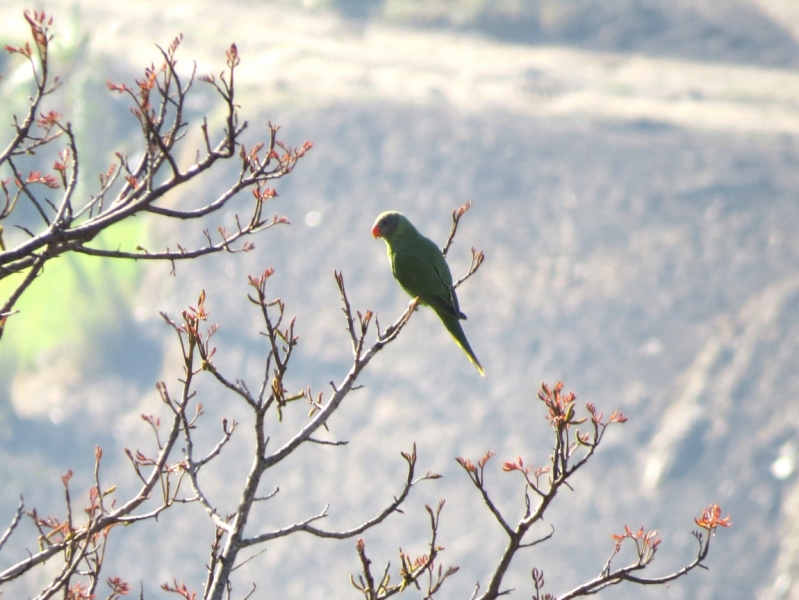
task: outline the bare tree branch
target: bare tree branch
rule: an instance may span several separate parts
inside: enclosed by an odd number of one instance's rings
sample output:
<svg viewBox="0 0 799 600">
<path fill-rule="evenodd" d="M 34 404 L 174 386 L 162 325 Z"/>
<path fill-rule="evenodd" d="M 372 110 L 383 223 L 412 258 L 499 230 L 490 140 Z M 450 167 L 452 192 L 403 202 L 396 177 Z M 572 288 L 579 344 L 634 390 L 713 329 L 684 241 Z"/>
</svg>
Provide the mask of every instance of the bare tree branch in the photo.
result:
<svg viewBox="0 0 799 600">
<path fill-rule="evenodd" d="M 248 149 L 239 141 L 248 124 L 239 120 L 233 81 L 240 61 L 235 44 L 227 50 L 227 70 L 220 75 L 221 85 L 212 75 L 198 78 L 214 87 L 226 109 L 225 127 L 220 137 L 212 142 L 206 121 L 201 125 L 206 153 L 186 168 L 179 166 L 178 146 L 189 124 L 184 119 L 184 105 L 195 80 L 194 71 L 184 84 L 176 71 L 176 55 L 182 36 L 176 38 L 168 48 L 157 47 L 164 61 L 162 70 L 150 66 L 133 86 L 108 82 L 110 91 L 126 95 L 132 102 L 131 114 L 140 122 L 143 158 L 134 167 L 117 151 L 115 164 L 101 176 L 98 195 L 79 200 L 74 197 L 80 177 L 80 159 L 72 126 L 54 111 L 39 114 L 42 100 L 58 86 L 49 80 L 48 50 L 51 38 L 48 27 L 53 22 L 41 10 L 26 14 L 36 50 L 35 54 L 27 45 L 5 49 L 27 59 L 35 76 L 35 91 L 21 125 L 17 120 L 14 135 L 0 156 L 0 168 L 9 168 L 18 192 L 12 193 L 3 182 L 2 191 L 6 201 L 0 203 L 0 219 L 29 233 L 29 239 L 13 244 L 0 244 L 0 280 L 28 270 L 28 275 L 0 305 L 0 313 L 8 316 L 21 295 L 26 291 L 45 261 L 70 252 L 106 258 L 175 262 L 219 252 L 251 251 L 253 244 L 242 239 L 288 221 L 283 217 L 264 218 L 263 205 L 278 194 L 266 184 L 290 173 L 312 145 L 309 141 L 299 148 L 291 148 L 276 138 L 279 127 L 267 124 L 268 138 Z M 151 252 L 139 246 L 132 250 L 108 249 L 90 244 L 106 228 L 145 211 L 160 219 L 192 220 L 222 211 L 242 191 L 252 191 L 252 208 L 246 221 L 236 216 L 236 229 L 230 232 L 219 226 L 220 241 L 213 241 L 207 232 L 208 245 L 191 249 L 176 244 L 177 250 Z M 197 178 L 222 161 L 239 158 L 239 173 L 225 191 L 214 200 L 195 208 L 178 209 L 159 206 L 159 201 L 181 186 Z M 13 159 L 60 139 L 66 137 L 66 143 L 52 167 L 56 175 L 33 172 L 24 176 Z M 20 194 L 27 198 L 40 214 L 44 227 L 36 232 L 14 219 Z M 63 190 L 54 202 L 40 196 L 38 190 Z M 116 196 L 107 204 L 104 199 L 114 192 Z M 43 130 L 42 136 L 34 132 L 34 125 Z"/>
<path fill-rule="evenodd" d="M 0 550 L 4 546 L 7 541 L 16 529 L 24 513 L 24 502 L 22 497 L 20 497 L 20 502 L 13 518 L 11 522 L 5 531 L 0 539 Z"/>
</svg>

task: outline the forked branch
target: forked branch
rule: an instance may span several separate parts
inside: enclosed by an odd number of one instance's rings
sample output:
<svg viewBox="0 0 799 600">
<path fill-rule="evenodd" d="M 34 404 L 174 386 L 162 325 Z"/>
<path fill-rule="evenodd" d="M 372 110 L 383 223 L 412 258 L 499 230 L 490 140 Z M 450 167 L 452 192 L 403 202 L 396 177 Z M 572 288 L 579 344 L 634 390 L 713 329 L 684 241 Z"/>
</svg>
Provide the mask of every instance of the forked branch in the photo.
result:
<svg viewBox="0 0 799 600">
<path fill-rule="evenodd" d="M 310 141 L 294 149 L 277 138 L 278 126 L 267 123 L 268 139 L 247 148 L 239 141 L 248 124 L 239 120 L 234 79 L 240 60 L 235 44 L 226 51 L 226 69 L 219 77 L 201 76 L 199 80 L 214 87 L 226 108 L 225 128 L 214 140 L 205 121 L 201 126 L 205 152 L 197 150 L 195 162 L 182 167 L 179 157 L 187 154 L 179 148 L 189 125 L 185 120 L 185 103 L 195 81 L 193 72 L 184 83 L 176 70 L 178 49 L 183 36 L 179 36 L 166 48 L 158 47 L 163 63 L 160 69 L 150 65 L 133 85 L 107 82 L 110 91 L 127 96 L 141 132 L 141 159 L 134 165 L 119 151 L 107 171 L 99 175 L 98 193 L 87 198 L 76 198 L 81 166 L 75 135 L 69 122 L 56 111 L 43 112 L 41 103 L 59 84 L 50 81 L 48 61 L 52 19 L 40 10 L 25 14 L 35 46 L 6 46 L 7 52 L 27 58 L 34 75 L 35 89 L 22 122 L 15 120 L 14 135 L 0 155 L 0 169 L 9 169 L 11 178 L 0 178 L 0 222 L 7 221 L 5 240 L 0 227 L 0 280 L 14 275 L 22 276 L 5 299 L 0 299 L 0 335 L 18 299 L 28 289 L 46 261 L 70 252 L 106 258 L 165 261 L 171 264 L 214 253 L 249 251 L 255 246 L 244 238 L 289 221 L 284 217 L 264 215 L 264 204 L 277 195 L 270 182 L 289 174 L 312 146 Z M 235 214 L 235 227 L 231 232 L 219 225 L 216 236 L 206 231 L 206 244 L 193 249 L 178 244 L 164 250 L 105 248 L 92 243 L 104 229 L 141 213 L 152 213 L 152 218 L 193 220 L 222 211 L 241 191 L 252 191 L 251 208 L 244 219 Z M 238 158 L 239 172 L 216 198 L 188 208 L 164 207 L 159 202 L 178 188 L 199 177 L 221 162 Z M 20 161 L 38 149 L 52 144 L 60 138 L 66 141 L 52 167 L 52 173 L 42 173 L 41 168 L 25 175 Z M 41 219 L 37 229 L 25 221 L 19 202 L 29 202 Z M 61 190 L 59 199 L 49 200 L 55 190 Z"/>
</svg>

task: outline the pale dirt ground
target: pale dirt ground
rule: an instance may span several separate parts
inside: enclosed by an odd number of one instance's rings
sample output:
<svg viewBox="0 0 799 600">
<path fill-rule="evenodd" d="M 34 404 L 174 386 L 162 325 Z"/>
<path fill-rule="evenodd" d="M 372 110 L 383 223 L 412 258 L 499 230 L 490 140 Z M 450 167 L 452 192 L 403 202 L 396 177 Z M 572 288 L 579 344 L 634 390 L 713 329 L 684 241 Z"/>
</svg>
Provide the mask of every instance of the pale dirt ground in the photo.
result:
<svg viewBox="0 0 799 600">
<path fill-rule="evenodd" d="M 476 35 L 349 22 L 334 15 L 251 3 L 197 2 L 182 3 L 48 3 L 67 51 L 90 29 L 88 45 L 71 64 L 80 87 L 73 108 L 83 123 L 93 118 L 85 94 L 102 94 L 108 68 L 127 80 L 156 58 L 152 45 L 185 34 L 181 56 L 204 72 L 219 72 L 227 43 L 235 40 L 243 58 L 238 80 L 242 110 L 256 128 L 268 118 L 280 123 L 292 144 L 314 139 L 315 149 L 291 177 L 279 184 L 279 211 L 292 217 L 293 228 L 267 233 L 251 256 L 211 259 L 168 279 L 164 269 L 149 268 L 127 314 L 100 342 L 69 340 L 34 368 L 15 373 L 0 395 L 12 407 L 2 441 L 5 515 L 20 494 L 47 503 L 36 487 L 86 460 L 96 442 L 108 449 L 145 443 L 137 414 L 157 410 L 151 382 L 176 378 L 175 347 L 158 322 L 157 310 L 176 313 L 206 287 L 214 316 L 223 326 L 224 364 L 254 377 L 260 348 L 243 298 L 245 274 L 276 265 L 276 290 L 298 316 L 303 344 L 295 380 L 319 390 L 346 370 L 346 346 L 330 271 L 343 268 L 356 304 L 394 316 L 406 303 L 389 276 L 382 247 L 367 235 L 375 214 L 391 206 L 407 212 L 436 240 L 445 236 L 449 210 L 468 198 L 477 201 L 450 256 L 454 271 L 464 268 L 470 244 L 485 249 L 489 258 L 482 272 L 462 290 L 466 330 L 489 374 L 480 382 L 431 316 L 420 312 L 401 341 L 377 360 L 364 380 L 368 387 L 337 420 L 333 433 L 352 442 L 342 453 L 309 452 L 274 478 L 285 498 L 254 521 L 252 528 L 280 526 L 333 504 L 331 525 L 350 526 L 398 489 L 398 452 L 417 440 L 423 465 L 446 476 L 411 499 L 405 517 L 366 539 L 378 562 L 394 559 L 397 547 L 424 546 L 422 503 L 448 498 L 444 538 L 450 561 L 463 567 L 446 597 L 467 597 L 503 542 L 451 459 L 497 450 L 497 464 L 520 454 L 540 464 L 547 451 L 545 426 L 527 408 L 538 382 L 562 379 L 585 400 L 630 414 L 631 424 L 611 435 L 595 466 L 550 515 L 558 535 L 545 551 L 518 558 L 509 584 L 528 597 L 530 567 L 543 567 L 556 594 L 599 571 L 621 525 L 657 527 L 664 537 L 657 574 L 690 558 L 692 517 L 713 500 L 733 514 L 734 528 L 719 534 L 706 571 L 662 589 L 613 588 L 605 598 L 799 598 L 799 492 L 795 467 L 799 450 L 798 357 L 799 228 L 799 74 L 796 70 L 566 47 L 502 44 Z M 302 538 L 272 548 L 241 571 L 240 591 L 254 581 L 271 596 L 308 598 L 345 597 L 356 562 L 351 542 L 319 545 Z M 179 515 L 165 518 L 156 559 L 151 558 L 154 528 L 127 532 L 111 570 L 134 581 L 143 580 L 149 598 L 171 577 L 201 584 L 207 529 Z M 756 6 L 799 40 L 799 9 L 794 1 L 758 0 Z M 208 487 L 219 498 L 241 473 L 241 444 Z M 21 4 L 0 7 L 0 38 L 19 40 Z M 245 414 L 208 387 L 208 420 Z M 519 489 L 494 472 L 497 495 L 509 510 L 518 509 Z M 115 131 L 128 132 L 123 110 L 99 102 Z M 200 95 L 195 111 L 210 110 L 209 95 Z M 170 243 L 176 231 L 155 231 Z M 114 422 L 113 436 L 102 432 L 105 422 Z M 71 424 L 91 433 L 76 438 Z"/>
<path fill-rule="evenodd" d="M 691 129 L 764 133 L 795 133 L 799 124 L 796 111 L 799 76 L 793 71 L 664 59 L 636 55 L 589 52 L 560 47 L 535 47 L 496 43 L 474 37 L 440 32 L 418 31 L 375 24 L 361 28 L 331 15 L 309 14 L 251 2 L 223 4 L 196 0 L 173 3 L 164 11 L 160 3 L 136 2 L 135 12 L 128 12 L 126 3 L 48 2 L 49 11 L 58 15 L 79 14 L 77 28 L 92 23 L 90 44 L 92 51 L 104 53 L 136 70 L 153 60 L 153 43 L 164 44 L 179 32 L 186 34 L 184 54 L 199 63 L 200 71 L 213 69 L 228 40 L 238 42 L 244 61 L 239 74 L 242 87 L 266 106 L 281 101 L 304 107 L 324 106 L 333 102 L 386 102 L 424 106 L 441 103 L 463 112 L 500 110 L 527 117 L 631 120 L 649 119 Z M 789 0 L 760 0 L 756 3 L 788 29 L 799 30 L 799 9 Z M 21 36 L 20 3 L 5 4 L 0 29 L 5 38 Z M 207 17 L 223 13 L 222 20 Z"/>
</svg>

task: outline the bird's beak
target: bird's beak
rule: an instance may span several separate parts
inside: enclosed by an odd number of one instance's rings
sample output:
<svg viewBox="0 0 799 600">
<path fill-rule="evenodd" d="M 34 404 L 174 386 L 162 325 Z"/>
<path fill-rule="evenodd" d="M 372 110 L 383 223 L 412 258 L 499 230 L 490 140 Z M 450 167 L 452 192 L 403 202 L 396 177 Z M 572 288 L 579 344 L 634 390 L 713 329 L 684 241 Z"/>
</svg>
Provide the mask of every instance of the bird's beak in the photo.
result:
<svg viewBox="0 0 799 600">
<path fill-rule="evenodd" d="M 376 223 L 372 229 L 372 234 L 374 238 L 378 238 L 381 237 L 381 231 L 379 227 Z"/>
</svg>

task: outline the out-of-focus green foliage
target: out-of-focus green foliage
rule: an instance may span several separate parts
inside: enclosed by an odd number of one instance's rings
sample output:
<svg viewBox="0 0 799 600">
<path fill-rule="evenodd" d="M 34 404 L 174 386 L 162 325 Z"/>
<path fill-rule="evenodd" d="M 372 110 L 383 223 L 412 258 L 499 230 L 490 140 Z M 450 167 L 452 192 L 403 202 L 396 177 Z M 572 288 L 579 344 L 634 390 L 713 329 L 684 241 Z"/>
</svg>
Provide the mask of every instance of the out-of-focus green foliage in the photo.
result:
<svg viewBox="0 0 799 600">
<path fill-rule="evenodd" d="M 50 263 L 16 305 L 21 314 L 10 317 L 0 348 L 0 376 L 7 377 L 17 369 L 30 368 L 42 353 L 57 344 L 68 343 L 78 349 L 99 330 L 111 329 L 115 318 L 131 313 L 127 300 L 136 284 L 139 265 L 129 261 L 110 261 L 70 253 Z M 80 21 L 80 12 L 76 5 L 69 19 L 64 19 L 50 47 L 53 73 L 59 77 L 60 85 L 45 101 L 44 107 L 62 114 L 75 130 L 81 162 L 81 175 L 77 195 L 82 198 L 97 192 L 98 185 L 96 174 L 106 171 L 115 151 L 129 152 L 136 132 L 134 118 L 106 89 L 105 78 L 113 72 L 113 66 L 101 56 L 90 53 L 90 38 Z M 24 114 L 33 83 L 30 64 L 17 57 L 4 56 L 0 92 L 4 99 L 0 111 L 0 123 L 11 123 L 14 116 Z M 144 224 L 134 221 L 127 221 L 105 231 L 93 241 L 93 246 L 113 249 L 148 244 Z M 64 146 L 57 140 L 54 145 L 21 162 L 22 169 L 47 171 L 54 160 L 54 151 Z M 19 276 L 0 281 L 0 296 L 7 297 L 19 282 Z M 7 227 L 4 233 L 6 242 L 24 235 L 18 230 Z M 25 223 L 41 223 L 31 210 Z M 0 40 L 4 43 L 22 43 L 24 38 L 21 31 L 20 39 Z M 0 141 L 4 143 L 11 132 L 9 128 Z M 15 319 L 24 320 L 24 326 L 14 324 Z"/>
<path fill-rule="evenodd" d="M 115 261 L 72 254 L 68 254 L 48 264 L 40 276 L 22 297 L 17 306 L 21 313 L 10 318 L 0 349 L 0 370 L 5 371 L 7 366 L 22 368 L 30 366 L 39 354 L 56 344 L 69 343 L 79 347 L 99 330 L 112 327 L 114 320 L 122 315 L 130 315 L 131 309 L 128 300 L 137 282 L 140 266 L 132 261 Z M 140 224 L 125 222 L 103 233 L 100 244 L 107 247 L 119 245 L 130 247 L 141 241 Z M 0 295 L 10 293 L 17 279 L 12 277 L 0 282 Z M 24 325 L 15 326 L 14 319 L 24 320 Z"/>
</svg>

